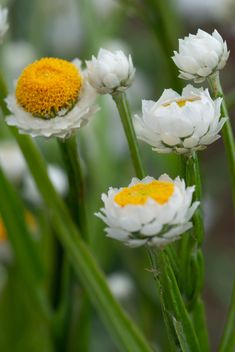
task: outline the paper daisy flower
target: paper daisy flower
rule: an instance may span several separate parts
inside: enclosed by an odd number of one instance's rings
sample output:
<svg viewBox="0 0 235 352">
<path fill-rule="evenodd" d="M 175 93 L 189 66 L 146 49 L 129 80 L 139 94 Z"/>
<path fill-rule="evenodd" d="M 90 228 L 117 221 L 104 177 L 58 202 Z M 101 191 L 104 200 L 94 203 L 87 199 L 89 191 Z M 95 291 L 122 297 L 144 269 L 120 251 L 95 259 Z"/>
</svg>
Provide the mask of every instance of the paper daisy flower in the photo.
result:
<svg viewBox="0 0 235 352">
<path fill-rule="evenodd" d="M 161 247 L 178 239 L 180 235 L 192 227 L 190 220 L 199 203 L 199 202 L 192 203 L 192 195 L 194 191 L 194 186 L 185 188 L 185 182 L 177 177 L 174 181 L 166 175 L 163 175 L 157 180 L 151 177 L 145 177 L 142 181 L 134 177 L 128 187 L 118 189 L 114 188 L 110 188 L 107 194 L 102 194 L 102 199 L 104 203 L 104 207 L 96 215 L 104 221 L 108 227 L 105 229 L 108 237 L 124 242 L 127 246 L 136 247 L 145 245 Z"/>
<path fill-rule="evenodd" d="M 8 20 L 8 9 L 4 8 L 3 9 L 0 5 L 0 43 L 3 39 L 3 38 L 9 27 Z"/>
<path fill-rule="evenodd" d="M 126 57 L 124 53 L 120 50 L 113 52 L 104 49 L 100 49 L 97 58 L 94 55 L 90 61 L 86 61 L 88 74 L 88 78 L 90 83 L 99 94 L 114 94 L 118 92 L 122 92 L 126 90 L 132 83 L 134 79 L 135 71 L 132 60 L 131 56 Z"/>
<path fill-rule="evenodd" d="M 6 175 L 12 183 L 17 183 L 21 182 L 24 175 L 27 170 L 27 165 L 25 161 L 22 153 L 18 145 L 13 141 L 10 140 L 0 141 L 0 166 L 3 170 Z"/>
<path fill-rule="evenodd" d="M 215 72 L 222 69 L 225 65 L 229 55 L 226 42 L 222 38 L 219 33 L 215 30 L 211 35 L 204 31 L 199 29 L 196 35 L 191 34 L 183 39 L 179 39 L 179 48 L 178 52 L 174 50 L 174 55 L 172 58 L 174 62 L 180 70 L 180 74 L 179 77 L 186 80 L 193 80 L 197 83 L 203 82 L 206 78 Z"/>
<path fill-rule="evenodd" d="M 197 150 L 203 150 L 208 145 L 220 138 L 219 132 L 227 118 L 220 118 L 220 106 L 223 98 L 218 98 L 213 101 L 210 96 L 208 90 L 198 89 L 188 84 L 183 90 L 181 95 L 171 89 L 165 89 L 158 102 L 142 100 L 142 117 L 136 115 L 134 121 L 137 137 L 152 146 L 154 151 L 161 153 L 166 153 L 175 152 L 180 154 L 185 153 L 190 153 Z"/>
<path fill-rule="evenodd" d="M 61 138 L 67 138 L 79 128 L 86 124 L 91 116 L 98 110 L 94 105 L 96 94 L 94 90 L 87 81 L 86 74 L 81 71 L 79 59 L 71 62 L 55 58 L 42 58 L 26 67 L 23 71 L 17 82 L 15 92 L 6 99 L 8 107 L 12 114 L 6 120 L 9 125 L 18 127 L 21 133 L 29 134 L 33 137 L 40 136 L 49 137 L 53 136 Z"/>
</svg>

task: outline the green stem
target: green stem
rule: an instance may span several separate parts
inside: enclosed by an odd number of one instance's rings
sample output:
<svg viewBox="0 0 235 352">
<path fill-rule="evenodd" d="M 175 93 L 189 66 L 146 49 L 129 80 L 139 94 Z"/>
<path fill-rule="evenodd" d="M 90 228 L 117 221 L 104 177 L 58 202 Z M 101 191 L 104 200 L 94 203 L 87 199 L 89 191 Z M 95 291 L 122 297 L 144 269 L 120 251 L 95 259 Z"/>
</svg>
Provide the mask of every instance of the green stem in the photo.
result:
<svg viewBox="0 0 235 352">
<path fill-rule="evenodd" d="M 232 187 L 232 195 L 233 199 L 234 209 L 235 211 L 235 144 L 233 132 L 225 100 L 223 98 L 221 109 L 221 116 L 224 117 L 228 117 L 228 119 L 225 123 L 222 130 L 222 135 L 226 153 L 228 161 L 229 166 L 230 176 Z M 220 97 L 224 98 L 224 96 L 219 76 L 219 72 L 216 72 L 216 73 L 208 78 L 208 82 L 210 87 L 211 93 L 214 98 L 216 98 Z"/>
<path fill-rule="evenodd" d="M 58 140 L 62 153 L 66 168 L 69 181 L 69 192 L 71 212 L 72 212 L 74 221 L 78 226 L 84 239 L 88 239 L 87 218 L 85 202 L 85 184 L 80 159 L 78 153 L 76 137 L 75 135 L 63 141 Z"/>
<path fill-rule="evenodd" d="M 219 348 L 218 352 L 233 352 L 235 349 L 235 282 L 234 280 L 232 295 L 229 309 L 228 316 L 224 329 Z"/>
<path fill-rule="evenodd" d="M 204 306 L 200 298 L 200 297 L 204 282 L 204 261 L 202 251 L 201 249 L 204 238 L 204 226 L 201 207 L 200 204 L 193 216 L 193 229 L 188 234 L 184 236 L 181 249 L 182 271 L 182 284 L 190 304 L 189 307 L 195 319 L 193 319 L 195 330 L 199 339 L 200 345 L 203 351 L 209 351 L 209 340 L 207 330 L 205 312 Z M 197 154 L 194 152 L 188 156 L 185 156 L 185 173 L 187 186 L 191 186 L 195 185 L 195 189 L 193 197 L 193 201 L 201 201 L 202 192 L 201 187 L 201 182 L 200 169 Z"/>
<path fill-rule="evenodd" d="M 136 136 L 133 125 L 130 111 L 127 99 L 125 93 L 117 93 L 112 96 L 116 104 L 122 123 L 126 136 L 134 168 L 135 168 L 136 176 L 141 179 L 144 178 L 145 174 L 141 159 L 138 145 Z"/>
<path fill-rule="evenodd" d="M 159 280 L 161 284 L 162 290 L 162 294 L 164 298 L 165 303 L 167 307 L 169 317 L 174 328 L 175 334 L 177 338 L 179 346 L 181 351 L 188 351 L 192 352 L 201 351 L 197 337 L 193 326 L 191 320 L 187 311 L 176 280 L 175 275 L 172 268 L 168 257 L 164 250 L 159 250 L 155 253 L 157 260 L 157 268 L 159 275 Z"/>
</svg>

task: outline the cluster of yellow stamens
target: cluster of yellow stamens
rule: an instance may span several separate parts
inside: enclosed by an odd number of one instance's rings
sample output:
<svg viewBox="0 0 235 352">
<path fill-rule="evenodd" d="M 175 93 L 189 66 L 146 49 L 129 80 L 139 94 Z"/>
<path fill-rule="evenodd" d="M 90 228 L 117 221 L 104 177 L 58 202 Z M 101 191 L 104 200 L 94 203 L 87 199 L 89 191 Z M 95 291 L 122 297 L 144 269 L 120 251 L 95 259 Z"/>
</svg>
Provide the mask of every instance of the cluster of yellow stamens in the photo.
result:
<svg viewBox="0 0 235 352">
<path fill-rule="evenodd" d="M 17 101 L 26 111 L 31 113 L 33 116 L 45 118 L 51 118 L 56 116 L 60 111 L 65 109 L 65 113 L 73 107 L 77 100 L 82 86 L 82 77 L 75 65 L 65 60 L 54 58 L 43 58 L 26 67 L 22 73 L 17 83 L 16 92 Z"/>
<path fill-rule="evenodd" d="M 174 191 L 174 183 L 168 182 L 155 180 L 147 184 L 141 183 L 123 189 L 114 197 L 114 201 L 122 207 L 130 204 L 135 205 L 141 205 L 145 204 L 149 197 L 151 198 L 159 204 L 163 204 L 167 202 L 172 195 Z"/>
<path fill-rule="evenodd" d="M 173 102 L 177 103 L 178 106 L 181 107 L 185 106 L 187 102 L 192 102 L 200 100 L 201 98 L 197 96 L 193 97 L 185 98 L 178 98 L 167 102 L 162 105 L 165 107 L 170 106 Z"/>
</svg>

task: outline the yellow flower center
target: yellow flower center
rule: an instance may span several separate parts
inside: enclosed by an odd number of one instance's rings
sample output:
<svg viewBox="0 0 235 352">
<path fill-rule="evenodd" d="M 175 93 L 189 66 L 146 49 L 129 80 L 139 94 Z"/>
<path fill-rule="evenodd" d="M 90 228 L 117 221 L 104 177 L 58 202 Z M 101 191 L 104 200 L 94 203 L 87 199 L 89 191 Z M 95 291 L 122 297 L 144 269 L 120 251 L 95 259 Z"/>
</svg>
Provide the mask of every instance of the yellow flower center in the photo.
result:
<svg viewBox="0 0 235 352">
<path fill-rule="evenodd" d="M 75 65 L 67 61 L 56 58 L 43 58 L 27 66 L 22 73 L 17 82 L 16 93 L 17 102 L 28 112 L 37 117 L 48 118 L 54 117 L 62 110 L 64 116 L 72 107 L 73 107 L 77 100 L 82 86 L 82 77 Z"/>
<path fill-rule="evenodd" d="M 122 207 L 130 204 L 135 205 L 141 205 L 145 204 L 149 197 L 151 198 L 159 204 L 163 204 L 167 202 L 172 195 L 174 191 L 174 183 L 168 182 L 155 180 L 147 184 L 139 183 L 133 186 L 122 189 L 114 198 L 115 202 Z"/>
<path fill-rule="evenodd" d="M 187 102 L 192 102 L 200 100 L 200 97 L 194 96 L 196 97 L 191 97 L 184 99 L 185 98 L 180 98 L 172 100 L 163 104 L 164 107 L 170 106 L 173 102 L 177 103 L 178 106 L 181 107 L 185 106 Z"/>
</svg>

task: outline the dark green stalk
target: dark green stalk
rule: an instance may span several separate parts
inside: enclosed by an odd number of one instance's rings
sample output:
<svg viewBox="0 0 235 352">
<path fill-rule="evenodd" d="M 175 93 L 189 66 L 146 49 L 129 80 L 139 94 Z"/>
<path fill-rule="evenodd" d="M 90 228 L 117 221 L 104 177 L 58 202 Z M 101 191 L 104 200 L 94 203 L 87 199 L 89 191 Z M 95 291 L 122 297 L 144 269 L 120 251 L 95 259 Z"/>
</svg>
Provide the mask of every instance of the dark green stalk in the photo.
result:
<svg viewBox="0 0 235 352">
<path fill-rule="evenodd" d="M 204 307 L 200 297 L 204 282 L 204 261 L 201 248 L 204 237 L 204 227 L 201 206 L 199 205 L 193 216 L 193 229 L 183 236 L 181 247 L 181 269 L 182 267 L 181 285 L 182 289 L 185 293 L 189 303 L 189 309 L 195 318 L 193 320 L 196 332 L 199 339 L 200 345 L 204 352 L 209 351 L 209 344 Z M 201 181 L 199 164 L 197 154 L 194 152 L 185 157 L 185 173 L 187 186 L 195 185 L 195 189 L 193 197 L 193 201 L 201 201 Z"/>
<path fill-rule="evenodd" d="M 233 132 L 225 100 L 223 99 L 221 107 L 221 113 L 222 117 L 228 117 L 228 119 L 225 123 L 222 130 L 222 135 L 229 166 L 230 175 L 232 190 L 232 194 L 234 209 L 235 211 L 235 144 Z M 211 93 L 214 98 L 216 98 L 220 97 L 224 98 L 223 90 L 221 85 L 219 76 L 219 72 L 216 72 L 216 73 L 208 78 L 208 81 L 210 88 Z"/>
<path fill-rule="evenodd" d="M 87 216 L 86 212 L 85 199 L 85 183 L 83 175 L 82 168 L 80 160 L 78 153 L 76 137 L 75 135 L 71 137 L 62 141 L 58 140 L 59 145 L 61 149 L 66 168 L 69 181 L 69 194 L 70 206 L 74 221 L 76 222 L 79 228 L 84 239 L 88 240 Z"/>
<path fill-rule="evenodd" d="M 125 93 L 117 93 L 112 96 L 116 104 L 122 123 L 124 129 L 132 159 L 133 164 L 136 174 L 137 177 L 141 179 L 144 178 L 145 174 L 143 166 L 141 159 L 137 140 L 133 125 L 132 119 L 129 107 Z"/>
</svg>

